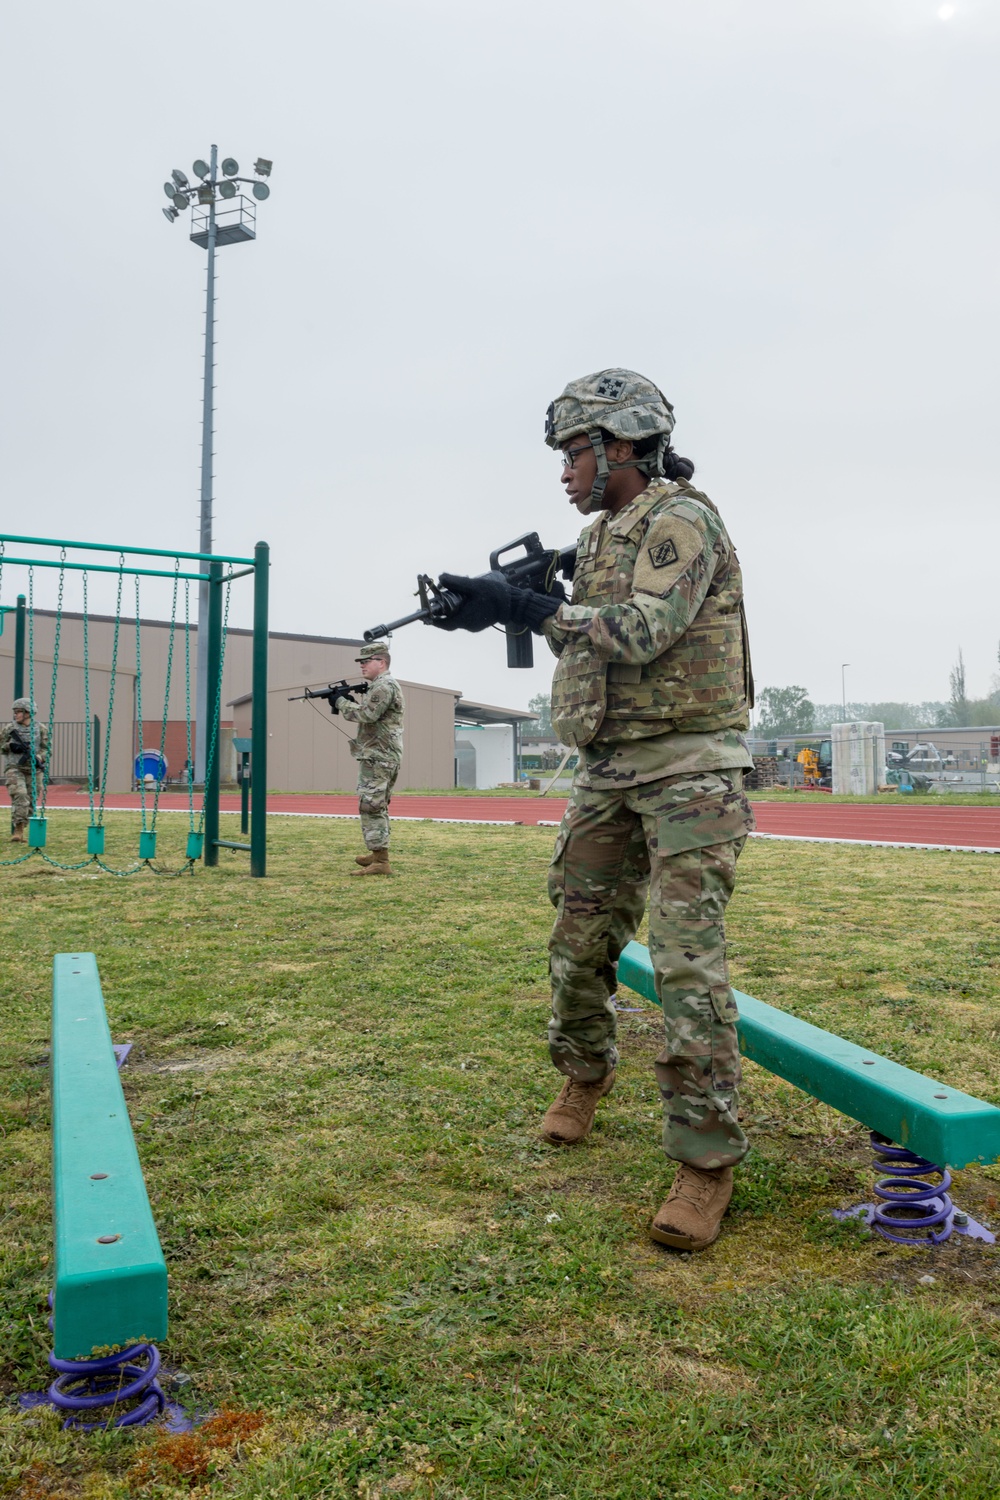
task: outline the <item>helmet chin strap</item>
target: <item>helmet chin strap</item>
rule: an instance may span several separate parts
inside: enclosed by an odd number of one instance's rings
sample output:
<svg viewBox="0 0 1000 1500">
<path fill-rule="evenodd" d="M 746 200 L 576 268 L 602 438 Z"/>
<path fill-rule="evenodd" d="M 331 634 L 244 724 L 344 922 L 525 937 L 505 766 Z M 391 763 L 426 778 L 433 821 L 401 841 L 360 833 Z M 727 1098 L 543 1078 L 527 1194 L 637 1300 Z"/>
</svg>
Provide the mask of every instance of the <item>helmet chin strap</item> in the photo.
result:
<svg viewBox="0 0 1000 1500">
<path fill-rule="evenodd" d="M 604 495 L 611 471 L 636 467 L 652 478 L 661 473 L 663 455 L 669 444 L 669 437 L 661 435 L 655 455 L 647 455 L 641 459 L 634 458 L 618 463 L 608 459 L 603 436 L 599 427 L 587 431 L 586 435 L 594 451 L 597 468 L 597 474 L 590 493 L 585 502 L 577 504 L 581 514 L 588 515 L 605 507 Z"/>
</svg>

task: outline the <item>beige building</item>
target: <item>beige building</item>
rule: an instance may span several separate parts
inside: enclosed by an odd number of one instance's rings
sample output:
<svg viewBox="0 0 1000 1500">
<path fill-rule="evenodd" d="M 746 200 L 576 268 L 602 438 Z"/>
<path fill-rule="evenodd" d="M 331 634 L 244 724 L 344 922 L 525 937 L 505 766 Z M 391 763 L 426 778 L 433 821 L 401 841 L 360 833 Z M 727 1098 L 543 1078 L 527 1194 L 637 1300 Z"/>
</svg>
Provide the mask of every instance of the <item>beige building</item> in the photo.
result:
<svg viewBox="0 0 1000 1500">
<path fill-rule="evenodd" d="M 192 713 L 195 701 L 196 631 L 192 629 L 186 654 L 183 626 L 172 632 L 168 621 L 140 620 L 139 637 L 142 672 L 137 672 L 135 619 L 121 619 L 116 654 L 113 616 L 89 616 L 87 669 L 84 662 L 83 615 L 67 612 L 62 615 L 53 723 L 52 778 L 86 781 L 86 728 L 88 703 L 98 764 L 108 750 L 108 791 L 121 792 L 132 787 L 141 718 L 143 749 L 159 749 L 166 719 L 165 747 L 169 780 L 181 779 L 188 752 L 187 731 L 188 676 Z M 348 746 L 354 730 L 321 701 L 288 702 L 291 695 L 344 678 L 361 682 L 356 657 L 361 641 L 275 632 L 269 635 L 268 786 L 286 792 L 353 788 L 357 773 Z M 398 788 L 446 788 L 455 785 L 455 710 L 460 694 L 455 690 L 402 681 L 406 712 L 405 747 Z M 250 735 L 252 631 L 232 628 L 227 637 L 223 682 L 220 764 L 224 781 L 235 777 L 234 735 Z M 34 611 L 33 692 L 40 719 L 49 721 L 56 631 L 54 611 Z M 14 618 L 10 615 L 0 641 L 0 716 L 13 697 Z"/>
</svg>

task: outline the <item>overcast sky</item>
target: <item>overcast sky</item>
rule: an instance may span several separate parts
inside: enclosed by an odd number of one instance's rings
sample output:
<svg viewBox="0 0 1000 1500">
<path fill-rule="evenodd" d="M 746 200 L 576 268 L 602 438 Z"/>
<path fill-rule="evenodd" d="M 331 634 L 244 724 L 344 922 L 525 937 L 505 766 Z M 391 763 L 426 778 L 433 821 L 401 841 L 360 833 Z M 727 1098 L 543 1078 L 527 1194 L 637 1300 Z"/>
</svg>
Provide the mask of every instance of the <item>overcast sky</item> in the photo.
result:
<svg viewBox="0 0 1000 1500">
<path fill-rule="evenodd" d="M 52 0 L 7 11 L 4 42 L 5 530 L 137 544 L 197 546 L 205 255 L 161 215 L 163 178 L 217 146 L 248 169 L 258 154 L 273 158 L 272 197 L 258 209 L 258 241 L 219 252 L 216 549 L 243 554 L 261 537 L 273 546 L 272 629 L 349 636 L 409 609 L 417 571 L 485 570 L 490 549 L 530 529 L 553 547 L 575 539 L 580 521 L 562 497 L 558 461 L 541 442 L 545 407 L 569 379 L 611 364 L 636 368 L 657 382 L 676 406 L 675 442 L 723 513 L 743 563 L 757 685 L 802 683 L 818 701 L 839 700 L 843 661 L 851 700 L 944 698 L 958 646 L 964 648 L 970 696 L 989 691 L 1000 634 L 997 507 L 998 5 L 987 0 L 502 0 L 136 3 Z M 514 707 L 550 685 L 547 647 L 532 672 L 508 672 L 500 635 L 446 635 L 415 625 L 395 638 L 397 673 Z M 51 573 L 36 586 L 40 604 L 55 599 Z M 163 613 L 154 587 L 143 598 L 143 613 Z M 249 590 L 233 617 L 249 624 Z M 21 580 L 4 577 L 5 604 Z"/>
</svg>

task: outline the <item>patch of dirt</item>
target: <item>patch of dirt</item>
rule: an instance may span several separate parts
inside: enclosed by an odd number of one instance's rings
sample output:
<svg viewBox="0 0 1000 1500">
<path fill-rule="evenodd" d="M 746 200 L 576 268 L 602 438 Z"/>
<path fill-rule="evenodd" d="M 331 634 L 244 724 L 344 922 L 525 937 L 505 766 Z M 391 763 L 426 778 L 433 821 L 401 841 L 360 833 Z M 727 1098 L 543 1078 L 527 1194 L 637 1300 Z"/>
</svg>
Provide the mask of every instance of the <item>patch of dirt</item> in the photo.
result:
<svg viewBox="0 0 1000 1500">
<path fill-rule="evenodd" d="M 545 1191 L 551 1193 L 559 1193 L 571 1198 L 584 1198 L 591 1195 L 607 1198 L 616 1197 L 620 1194 L 620 1184 L 615 1183 L 601 1177 L 582 1177 L 565 1177 L 550 1179 L 545 1185 Z"/>
<path fill-rule="evenodd" d="M 244 1062 L 246 1054 L 238 1048 L 227 1048 L 219 1051 L 207 1051 L 196 1056 L 176 1058 L 165 1060 L 143 1056 L 133 1065 L 134 1053 L 130 1054 L 122 1074 L 177 1074 L 189 1072 L 209 1073 L 237 1066 Z"/>
<path fill-rule="evenodd" d="M 324 961 L 318 960 L 307 962 L 284 962 L 264 961 L 258 962 L 255 966 L 269 972 L 305 972 L 320 966 Z"/>
<path fill-rule="evenodd" d="M 710 1362 L 693 1354 L 686 1356 L 673 1352 L 659 1361 L 657 1385 L 664 1387 L 686 1384 L 697 1386 L 699 1390 L 708 1390 L 728 1395 L 753 1389 L 757 1382 L 744 1371 L 733 1369 L 719 1363 Z"/>
</svg>

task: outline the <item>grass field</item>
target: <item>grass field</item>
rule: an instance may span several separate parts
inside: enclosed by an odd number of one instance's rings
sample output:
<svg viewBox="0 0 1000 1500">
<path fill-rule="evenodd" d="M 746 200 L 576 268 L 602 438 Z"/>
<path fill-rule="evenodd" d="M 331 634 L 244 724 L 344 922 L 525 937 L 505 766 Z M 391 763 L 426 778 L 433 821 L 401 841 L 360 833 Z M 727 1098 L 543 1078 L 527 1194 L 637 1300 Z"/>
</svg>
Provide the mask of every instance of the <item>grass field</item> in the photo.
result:
<svg viewBox="0 0 1000 1500">
<path fill-rule="evenodd" d="M 829 1209 L 869 1195 L 869 1157 L 862 1128 L 748 1065 L 743 1111 L 753 1142 L 723 1238 L 701 1257 L 656 1248 L 644 1232 L 672 1177 L 658 1146 L 657 1012 L 622 1016 L 620 1082 L 584 1146 L 565 1152 L 537 1140 L 537 1119 L 557 1086 L 545 1052 L 545 872 L 552 830 L 399 824 L 393 880 L 349 880 L 356 824 L 272 818 L 269 880 L 250 881 L 243 854 L 185 880 L 64 875 L 35 862 L 0 872 L 5 964 L 2 1003 L 3 1324 L 0 1495 L 7 1497 L 359 1497 L 689 1500 L 996 1495 L 1000 1478 L 1000 1290 L 995 1252 L 960 1238 L 933 1252 L 898 1250 L 831 1220 Z M 999 1104 L 1000 861 L 987 856 L 750 841 L 729 923 L 737 987 Z M 46 1055 L 52 953 L 80 948 L 97 952 L 115 1039 L 136 1043 L 123 1079 L 172 1282 L 167 1363 L 189 1376 L 184 1398 L 221 1413 L 192 1436 L 62 1433 L 51 1415 L 18 1412 L 12 1394 L 45 1384 L 51 1223 Z M 999 1221 L 1000 1168 L 958 1173 L 954 1195 L 976 1217 Z M 69 813 L 49 824 L 55 854 L 81 845 L 84 818 Z M 133 820 L 110 818 L 109 851 Z"/>
</svg>

